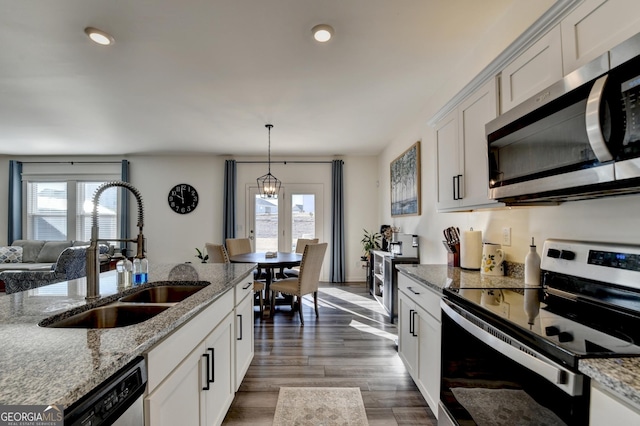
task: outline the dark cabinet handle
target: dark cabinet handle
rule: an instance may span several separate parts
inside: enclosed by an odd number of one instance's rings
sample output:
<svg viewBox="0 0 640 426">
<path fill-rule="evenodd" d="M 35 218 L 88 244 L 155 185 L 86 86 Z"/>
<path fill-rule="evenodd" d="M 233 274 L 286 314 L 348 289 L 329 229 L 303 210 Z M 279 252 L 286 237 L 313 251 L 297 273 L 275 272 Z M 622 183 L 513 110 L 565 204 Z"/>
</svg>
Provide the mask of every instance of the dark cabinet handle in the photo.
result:
<svg viewBox="0 0 640 426">
<path fill-rule="evenodd" d="M 414 294 L 417 295 L 421 294 L 420 293 L 413 290 L 412 286 L 410 286 L 406 288 Z"/>
<path fill-rule="evenodd" d="M 417 337 L 415 323 L 415 316 L 417 313 L 418 312 L 414 310 L 412 316 L 413 329 L 412 334 L 415 337 Z"/>
<path fill-rule="evenodd" d="M 454 176 L 452 177 L 453 189 L 452 187 L 453 200 L 457 200 L 456 193 L 456 176 Z"/>
<path fill-rule="evenodd" d="M 461 190 L 460 185 L 461 179 L 463 175 L 462 174 L 458 174 L 460 175 L 457 175 L 457 198 L 455 199 L 459 200 L 463 199 L 463 196 L 461 194 Z"/>
<path fill-rule="evenodd" d="M 237 339 L 238 341 L 242 340 L 243 327 L 242 320 L 242 316 L 243 315 L 239 314 L 237 316 L 239 319 L 240 323 L 239 327 L 240 331 L 239 336 Z"/>
<path fill-rule="evenodd" d="M 211 354 L 211 378 L 209 379 L 209 383 L 214 383 L 215 381 L 215 361 L 214 348 L 208 348 L 208 350 Z"/>
<path fill-rule="evenodd" d="M 243 287 L 243 290 L 247 290 L 253 283 L 249 282 L 246 286 Z"/>
<path fill-rule="evenodd" d="M 416 311 L 412 309 L 410 309 L 409 314 L 409 331 L 412 336 L 414 335 L 414 331 L 413 329 L 414 325 L 413 322 L 413 313 Z"/>
<path fill-rule="evenodd" d="M 206 378 L 207 376 L 206 385 L 201 389 L 204 390 L 210 390 L 210 385 L 209 387 L 210 381 L 210 373 L 211 375 L 210 368 L 210 358 L 209 354 L 202 354 L 202 356 L 206 358 Z"/>
</svg>

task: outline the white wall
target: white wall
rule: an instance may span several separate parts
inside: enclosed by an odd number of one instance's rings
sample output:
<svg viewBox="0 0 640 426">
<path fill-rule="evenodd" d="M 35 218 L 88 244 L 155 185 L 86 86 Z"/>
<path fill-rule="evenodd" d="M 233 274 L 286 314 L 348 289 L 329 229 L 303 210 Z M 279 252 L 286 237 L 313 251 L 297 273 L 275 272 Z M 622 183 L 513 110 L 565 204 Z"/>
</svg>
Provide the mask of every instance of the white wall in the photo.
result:
<svg viewBox="0 0 640 426">
<path fill-rule="evenodd" d="M 147 240 L 149 258 L 159 262 L 195 262 L 195 247 L 203 249 L 206 242 L 222 242 L 224 158 L 210 155 L 168 155 L 164 156 L 130 156 L 130 181 L 142 194 L 145 214 L 144 233 Z M 346 252 L 346 276 L 348 281 L 360 281 L 364 279 L 365 273 L 360 266 L 362 228 L 373 229 L 379 227 L 380 220 L 377 215 L 378 198 L 377 185 L 377 157 L 372 156 L 344 157 Z M 285 183 L 320 183 L 324 189 L 324 216 L 326 224 L 322 240 L 330 242 L 331 194 L 331 164 L 274 164 L 271 172 Z M 188 183 L 196 188 L 200 197 L 196 210 L 186 215 L 177 214 L 168 207 L 167 199 L 170 189 L 178 183 Z M 0 199 L 8 200 L 8 160 L 33 161 L 119 161 L 123 157 L 0 157 Z M 244 226 L 245 210 L 245 184 L 255 185 L 255 179 L 266 172 L 266 164 L 238 164 L 238 223 Z M 7 245 L 7 208 L 0 208 L 0 245 Z M 132 230 L 136 229 L 137 216 L 132 198 Z M 323 279 L 328 279 L 329 259 L 327 254 Z M 246 160 L 264 161 L 263 157 Z M 237 235 L 242 236 L 244 228 Z"/>
<path fill-rule="evenodd" d="M 549 7 L 554 1 L 526 2 L 517 8 L 511 8 L 494 27 L 478 38 L 478 49 L 470 49 L 470 54 L 460 62 L 465 64 L 452 72 L 451 79 L 443 83 L 439 92 L 431 97 L 429 107 L 401 134 L 393 141 L 379 157 L 381 200 L 379 208 L 381 221 L 400 227 L 403 232 L 420 234 L 420 255 L 422 263 L 447 263 L 446 251 L 441 243 L 443 239 L 442 230 L 453 225 L 463 229 L 483 229 L 483 240 L 491 242 L 501 242 L 502 227 L 512 227 L 512 245 L 504 248 L 509 261 L 523 263 L 531 238 L 535 238 L 540 253 L 543 241 L 548 238 L 560 238 L 631 243 L 640 244 L 640 195 L 635 195 L 565 203 L 558 206 L 490 210 L 467 213 L 436 213 L 436 152 L 434 130 L 426 124 L 433 115 L 496 57 Z M 422 186 L 422 214 L 418 216 L 391 218 L 389 203 L 389 163 L 417 140 L 421 140 Z"/>
</svg>

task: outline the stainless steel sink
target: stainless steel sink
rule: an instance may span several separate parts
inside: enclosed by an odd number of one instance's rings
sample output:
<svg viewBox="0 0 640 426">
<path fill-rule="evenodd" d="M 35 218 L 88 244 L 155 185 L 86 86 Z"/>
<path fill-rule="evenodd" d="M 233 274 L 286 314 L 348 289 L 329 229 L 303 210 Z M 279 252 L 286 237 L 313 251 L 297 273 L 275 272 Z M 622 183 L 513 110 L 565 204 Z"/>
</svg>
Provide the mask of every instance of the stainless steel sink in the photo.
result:
<svg viewBox="0 0 640 426">
<path fill-rule="evenodd" d="M 204 286 L 184 285 L 166 285 L 147 288 L 130 295 L 121 298 L 119 302 L 146 303 L 177 303 L 196 293 L 204 288 Z"/>
<path fill-rule="evenodd" d="M 45 326 L 53 328 L 109 328 L 122 327 L 140 323 L 153 317 L 170 307 L 170 305 L 123 305 L 118 304 L 94 308 L 89 310 L 55 322 Z"/>
</svg>

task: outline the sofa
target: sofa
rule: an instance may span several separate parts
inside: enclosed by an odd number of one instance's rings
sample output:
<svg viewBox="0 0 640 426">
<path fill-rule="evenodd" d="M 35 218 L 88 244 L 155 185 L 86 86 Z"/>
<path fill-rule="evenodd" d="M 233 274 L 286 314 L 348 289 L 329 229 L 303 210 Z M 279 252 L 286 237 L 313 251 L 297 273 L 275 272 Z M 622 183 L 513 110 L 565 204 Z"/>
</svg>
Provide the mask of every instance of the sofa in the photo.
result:
<svg viewBox="0 0 640 426">
<path fill-rule="evenodd" d="M 79 278 L 86 276 L 86 250 L 89 242 L 77 241 L 49 241 L 27 240 L 17 240 L 9 247 L 0 247 L 0 283 L 4 284 L 4 289 L 7 294 L 39 287 L 49 284 Z M 101 257 L 107 256 L 108 247 L 101 244 L 100 249 Z"/>
</svg>

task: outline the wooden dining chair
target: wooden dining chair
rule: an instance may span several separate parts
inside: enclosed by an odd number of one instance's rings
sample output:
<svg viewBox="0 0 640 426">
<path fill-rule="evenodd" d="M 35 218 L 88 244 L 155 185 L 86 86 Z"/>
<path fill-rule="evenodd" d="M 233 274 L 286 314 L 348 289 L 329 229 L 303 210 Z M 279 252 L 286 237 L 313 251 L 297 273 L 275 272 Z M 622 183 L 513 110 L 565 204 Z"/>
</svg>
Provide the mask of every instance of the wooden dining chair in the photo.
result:
<svg viewBox="0 0 640 426">
<path fill-rule="evenodd" d="M 207 253 L 209 257 L 209 263 L 229 263 L 229 258 L 226 250 L 224 246 L 220 244 L 206 243 L 205 246 Z"/>
<path fill-rule="evenodd" d="M 309 239 L 298 238 L 296 244 L 295 249 L 295 253 L 303 254 L 305 249 L 306 245 L 311 244 L 316 244 L 319 242 L 319 238 Z M 298 277 L 300 268 L 298 267 L 293 267 L 291 268 L 285 268 L 281 273 L 286 277 Z"/>
<path fill-rule="evenodd" d="M 299 276 L 288 278 L 274 282 L 270 285 L 271 295 L 271 309 L 275 313 L 275 296 L 277 292 L 293 296 L 296 296 L 298 302 L 299 316 L 301 325 L 304 325 L 302 310 L 302 297 L 306 294 L 313 293 L 314 299 L 314 305 L 316 316 L 318 316 L 317 294 L 319 281 L 319 277 L 326 250 L 328 245 L 326 242 L 319 244 L 307 244 L 304 250 L 301 262 Z"/>
</svg>

